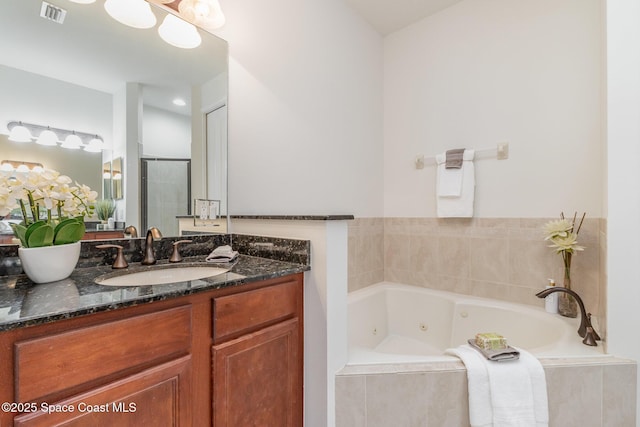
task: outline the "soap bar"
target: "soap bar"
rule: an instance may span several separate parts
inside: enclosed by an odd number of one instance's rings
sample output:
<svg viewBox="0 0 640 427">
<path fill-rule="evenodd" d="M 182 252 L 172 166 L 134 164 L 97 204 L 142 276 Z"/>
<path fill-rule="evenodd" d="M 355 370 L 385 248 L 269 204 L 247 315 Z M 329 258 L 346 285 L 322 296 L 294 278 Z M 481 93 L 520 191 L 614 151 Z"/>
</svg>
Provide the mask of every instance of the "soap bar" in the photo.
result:
<svg viewBox="0 0 640 427">
<path fill-rule="evenodd" d="M 483 349 L 488 350 L 501 350 L 507 348 L 507 341 L 503 336 L 496 333 L 478 333 L 475 338 L 475 342 L 477 346 Z"/>
</svg>

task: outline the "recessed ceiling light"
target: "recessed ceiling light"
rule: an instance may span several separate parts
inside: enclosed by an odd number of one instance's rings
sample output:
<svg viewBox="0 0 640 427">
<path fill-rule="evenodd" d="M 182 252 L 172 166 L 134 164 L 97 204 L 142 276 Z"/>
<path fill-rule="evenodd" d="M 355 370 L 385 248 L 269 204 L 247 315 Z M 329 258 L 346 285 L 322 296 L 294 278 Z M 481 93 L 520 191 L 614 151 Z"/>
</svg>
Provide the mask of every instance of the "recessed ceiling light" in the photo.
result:
<svg viewBox="0 0 640 427">
<path fill-rule="evenodd" d="M 186 102 L 182 99 L 181 98 L 177 98 L 172 101 L 174 105 L 179 106 L 186 106 Z"/>
</svg>

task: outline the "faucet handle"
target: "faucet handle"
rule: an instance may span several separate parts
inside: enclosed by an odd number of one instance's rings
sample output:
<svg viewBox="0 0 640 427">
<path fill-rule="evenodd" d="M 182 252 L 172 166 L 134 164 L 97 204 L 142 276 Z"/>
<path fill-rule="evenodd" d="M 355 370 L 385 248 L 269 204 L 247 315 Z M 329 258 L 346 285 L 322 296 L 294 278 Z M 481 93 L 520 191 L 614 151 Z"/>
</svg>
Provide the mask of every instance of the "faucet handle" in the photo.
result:
<svg viewBox="0 0 640 427">
<path fill-rule="evenodd" d="M 123 254 L 123 246 L 120 245 L 110 244 L 97 245 L 96 248 L 100 249 L 115 248 L 117 249 L 117 254 L 112 266 L 113 269 L 123 269 L 128 267 L 128 264 Z"/>
<path fill-rule="evenodd" d="M 138 233 L 136 227 L 132 225 L 130 225 L 124 229 L 124 234 L 128 235 L 132 238 L 136 238 L 138 237 Z"/>
<path fill-rule="evenodd" d="M 172 263 L 182 262 L 182 257 L 179 252 L 178 248 L 180 244 L 185 243 L 190 243 L 193 241 L 191 240 L 180 240 L 172 243 L 173 247 L 173 251 L 171 257 L 169 258 L 169 262 Z"/>
</svg>

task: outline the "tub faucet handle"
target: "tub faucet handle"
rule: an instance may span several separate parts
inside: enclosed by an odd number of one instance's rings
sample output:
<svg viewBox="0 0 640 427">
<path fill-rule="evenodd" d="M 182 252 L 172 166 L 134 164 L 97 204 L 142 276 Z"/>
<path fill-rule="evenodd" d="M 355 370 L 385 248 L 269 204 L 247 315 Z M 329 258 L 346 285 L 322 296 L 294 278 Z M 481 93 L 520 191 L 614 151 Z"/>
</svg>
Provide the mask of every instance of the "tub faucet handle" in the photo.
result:
<svg viewBox="0 0 640 427">
<path fill-rule="evenodd" d="M 585 336 L 582 342 L 586 345 L 593 346 L 597 346 L 597 340 L 601 339 L 591 326 L 587 326 Z"/>
</svg>

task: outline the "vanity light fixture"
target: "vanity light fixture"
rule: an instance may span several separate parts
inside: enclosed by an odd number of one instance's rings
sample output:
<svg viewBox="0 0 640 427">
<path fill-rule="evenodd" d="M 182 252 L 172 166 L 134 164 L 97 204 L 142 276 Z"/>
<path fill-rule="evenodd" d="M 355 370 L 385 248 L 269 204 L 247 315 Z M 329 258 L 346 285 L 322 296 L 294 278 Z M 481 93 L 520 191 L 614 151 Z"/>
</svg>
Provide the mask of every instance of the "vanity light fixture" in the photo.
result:
<svg viewBox="0 0 640 427">
<path fill-rule="evenodd" d="M 29 130 L 26 126 L 24 126 L 22 122 L 13 122 L 8 124 L 8 129 L 10 130 L 9 139 L 10 141 L 19 142 L 31 142 L 32 138 L 31 132 Z M 13 123 L 13 126 L 10 125 Z"/>
<path fill-rule="evenodd" d="M 182 0 L 177 7 L 180 14 L 184 19 L 193 24 L 208 30 L 214 30 L 221 27 L 225 24 L 225 18 L 218 0 Z"/>
<path fill-rule="evenodd" d="M 10 172 L 15 170 L 21 172 L 27 172 L 30 170 L 36 171 L 40 171 L 44 170 L 43 164 L 34 162 L 30 162 L 9 160 L 3 160 L 0 163 L 0 171 Z"/>
<path fill-rule="evenodd" d="M 105 9 L 110 16 L 121 23 L 134 28 L 145 29 L 151 28 L 156 25 L 157 20 L 155 14 L 152 12 L 150 4 L 143 0 L 106 0 L 104 6 Z"/>
<path fill-rule="evenodd" d="M 47 126 L 23 122 L 11 121 L 6 125 L 9 132 L 9 140 L 20 142 L 30 142 L 34 140 L 38 144 L 48 146 L 56 146 L 62 140 L 61 147 L 65 148 L 74 149 L 84 148 L 87 152 L 99 152 L 108 148 L 103 139 L 96 134 L 91 134 Z M 39 135 L 37 139 L 31 135 Z"/>
<path fill-rule="evenodd" d="M 167 14 L 162 23 L 158 28 L 158 32 L 161 38 L 166 42 L 176 47 L 187 49 L 195 48 L 201 44 L 202 39 L 195 26 L 171 14 Z"/>
</svg>

